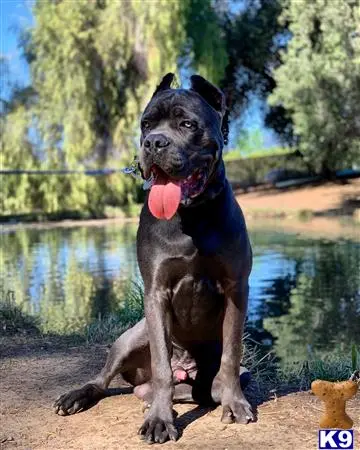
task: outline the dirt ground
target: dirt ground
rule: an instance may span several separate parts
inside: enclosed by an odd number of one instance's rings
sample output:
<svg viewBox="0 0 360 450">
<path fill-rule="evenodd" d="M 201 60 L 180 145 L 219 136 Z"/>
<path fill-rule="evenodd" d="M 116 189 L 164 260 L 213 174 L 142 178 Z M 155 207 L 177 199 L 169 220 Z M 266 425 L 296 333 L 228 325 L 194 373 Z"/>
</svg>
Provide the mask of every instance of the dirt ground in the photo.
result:
<svg viewBox="0 0 360 450">
<path fill-rule="evenodd" d="M 348 184 L 328 183 L 317 186 L 308 186 L 296 188 L 279 190 L 273 189 L 255 191 L 237 195 L 237 199 L 244 211 L 246 217 L 250 216 L 257 212 L 269 213 L 269 215 L 282 212 L 287 215 L 296 214 L 301 211 L 306 212 L 311 212 L 316 217 L 325 217 L 341 215 L 353 215 L 356 210 L 360 211 L 360 179 L 349 180 Z"/>
<path fill-rule="evenodd" d="M 0 360 L 0 425 L 0 447 L 7 450 L 12 448 L 31 449 L 148 449 L 148 445 L 139 440 L 136 432 L 142 422 L 141 402 L 131 394 L 108 397 L 89 410 L 73 416 L 62 417 L 54 414 L 51 404 L 58 395 L 87 381 L 103 364 L 105 353 L 105 347 L 79 348 L 57 351 L 51 350 L 51 343 L 45 344 L 34 353 L 34 348 L 27 351 L 20 347 L 8 347 L 6 352 Z M 179 442 L 164 444 L 164 448 L 191 449 L 244 449 L 284 449 L 311 450 L 317 448 L 318 421 L 321 414 L 322 406 L 316 398 L 308 392 L 300 392 L 278 397 L 264 402 L 256 406 L 258 418 L 257 422 L 247 425 L 225 425 L 220 422 L 220 408 L 213 410 L 200 408 L 193 405 L 175 405 L 175 409 L 178 414 L 176 423 L 182 433 Z M 360 428 L 360 394 L 349 403 L 348 411 L 355 421 L 356 437 L 358 443 Z"/>
</svg>

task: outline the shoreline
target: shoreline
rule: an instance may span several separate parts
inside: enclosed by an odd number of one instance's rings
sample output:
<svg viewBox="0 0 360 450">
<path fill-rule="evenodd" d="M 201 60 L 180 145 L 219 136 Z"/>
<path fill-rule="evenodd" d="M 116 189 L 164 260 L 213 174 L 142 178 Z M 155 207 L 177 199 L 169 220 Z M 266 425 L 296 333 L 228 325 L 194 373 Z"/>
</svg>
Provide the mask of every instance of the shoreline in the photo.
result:
<svg viewBox="0 0 360 450">
<path fill-rule="evenodd" d="M 85 219 L 68 219 L 52 221 L 34 222 L 18 222 L 16 223 L 0 222 L 0 235 L 2 231 L 3 232 L 15 231 L 21 229 L 40 229 L 67 228 L 82 227 L 80 226 L 88 227 L 95 226 L 116 225 L 132 223 L 138 223 L 139 219 L 138 217 L 131 217 L 127 218 L 121 217 L 113 218 Z"/>
<path fill-rule="evenodd" d="M 255 190 L 240 194 L 235 189 L 234 194 L 244 213 L 246 221 L 249 227 L 270 226 L 280 229 L 284 232 L 305 233 L 328 236 L 340 236 L 349 234 L 360 238 L 360 179 L 354 179 L 345 184 L 328 183 L 317 186 L 308 186 L 291 189 L 278 190 L 280 189 Z M 7 222 L 0 222 L 0 233 L 4 233 L 18 230 L 35 229 L 39 230 L 44 229 L 84 227 L 96 227 L 134 223 L 138 223 L 139 217 L 128 217 L 121 216 L 112 218 L 86 219 L 71 219 L 37 222 L 20 221 L 15 223 Z"/>
<path fill-rule="evenodd" d="M 250 231 L 252 230 L 268 228 L 279 232 L 288 233 L 303 234 L 309 237 L 319 238 L 320 237 L 333 238 L 342 237 L 357 238 L 360 242 L 360 224 L 349 216 L 345 215 L 325 217 L 314 217 L 302 218 L 292 212 L 287 214 L 281 214 L 277 213 L 272 215 L 266 214 L 262 214 L 261 210 L 248 208 L 244 213 L 247 225 Z M 8 223 L 0 223 L 0 234 L 24 230 L 48 230 L 60 228 L 92 227 L 115 226 L 120 226 L 128 224 L 136 224 L 140 221 L 138 217 L 132 218 L 114 218 L 82 220 L 68 220 L 50 222 Z"/>
</svg>

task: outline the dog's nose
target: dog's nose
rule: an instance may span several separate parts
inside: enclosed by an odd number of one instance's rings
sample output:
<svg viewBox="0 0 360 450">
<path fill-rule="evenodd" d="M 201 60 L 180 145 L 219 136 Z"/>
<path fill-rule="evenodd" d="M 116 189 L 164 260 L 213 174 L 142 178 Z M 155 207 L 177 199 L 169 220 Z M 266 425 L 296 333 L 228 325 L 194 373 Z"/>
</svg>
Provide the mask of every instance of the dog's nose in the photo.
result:
<svg viewBox="0 0 360 450">
<path fill-rule="evenodd" d="M 165 135 L 161 134 L 149 134 L 144 141 L 144 146 L 148 151 L 155 149 L 155 150 L 159 150 L 169 146 L 170 142 Z"/>
</svg>

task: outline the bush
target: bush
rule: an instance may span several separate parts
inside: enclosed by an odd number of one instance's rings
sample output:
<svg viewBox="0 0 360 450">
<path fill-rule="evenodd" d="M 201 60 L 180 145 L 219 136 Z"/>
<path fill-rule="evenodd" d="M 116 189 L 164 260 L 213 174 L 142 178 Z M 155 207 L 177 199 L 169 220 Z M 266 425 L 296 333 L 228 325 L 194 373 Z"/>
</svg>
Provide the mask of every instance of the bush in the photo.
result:
<svg viewBox="0 0 360 450">
<path fill-rule="evenodd" d="M 243 184 L 245 186 L 251 186 L 260 184 L 265 182 L 266 175 L 272 170 L 279 169 L 286 171 L 290 173 L 295 171 L 304 174 L 308 174 L 309 170 L 306 164 L 296 151 L 291 153 L 279 154 L 273 154 L 270 156 L 264 156 L 247 158 L 229 159 L 225 159 L 225 164 L 227 176 L 230 181 Z"/>
</svg>

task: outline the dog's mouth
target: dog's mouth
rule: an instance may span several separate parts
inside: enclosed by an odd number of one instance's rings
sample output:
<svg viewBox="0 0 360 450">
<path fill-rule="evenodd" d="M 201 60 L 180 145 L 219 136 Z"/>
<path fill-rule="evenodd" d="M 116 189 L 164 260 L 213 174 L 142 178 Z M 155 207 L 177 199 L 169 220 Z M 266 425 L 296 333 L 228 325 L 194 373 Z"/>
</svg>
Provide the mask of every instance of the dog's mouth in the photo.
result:
<svg viewBox="0 0 360 450">
<path fill-rule="evenodd" d="M 187 177 L 182 179 L 176 179 L 169 176 L 161 169 L 155 165 L 151 167 L 151 175 L 148 181 L 148 186 L 151 190 L 149 196 L 148 203 L 150 211 L 156 218 L 169 220 L 175 215 L 180 203 L 187 204 L 193 199 L 200 195 L 204 191 L 208 178 L 206 168 L 197 169 Z"/>
</svg>

